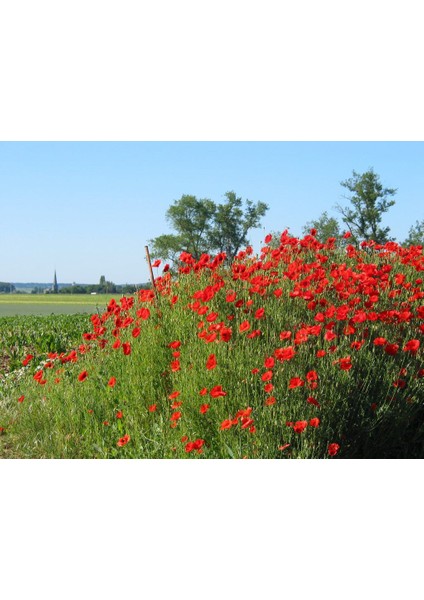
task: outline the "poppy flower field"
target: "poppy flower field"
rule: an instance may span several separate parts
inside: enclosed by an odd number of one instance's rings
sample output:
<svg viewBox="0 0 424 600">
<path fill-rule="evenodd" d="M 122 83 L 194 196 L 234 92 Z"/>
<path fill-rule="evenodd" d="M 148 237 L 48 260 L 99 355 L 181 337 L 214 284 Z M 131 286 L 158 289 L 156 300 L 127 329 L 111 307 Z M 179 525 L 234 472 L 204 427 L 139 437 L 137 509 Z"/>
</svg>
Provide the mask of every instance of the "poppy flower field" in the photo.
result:
<svg viewBox="0 0 424 600">
<path fill-rule="evenodd" d="M 1 393 L 0 434 L 16 456 L 28 458 L 247 458 L 251 459 L 324 458 L 423 458 L 424 368 L 422 340 L 424 332 L 424 258 L 421 246 L 405 248 L 392 241 L 382 245 L 364 241 L 358 248 L 350 244 L 347 233 L 342 248 L 332 238 L 321 244 L 312 232 L 300 239 L 283 232 L 278 240 L 268 235 L 258 255 L 249 247 L 239 253 L 230 266 L 223 255 L 202 255 L 198 261 L 183 251 L 176 274 L 159 260 L 152 264 L 157 274 L 154 288 L 108 302 L 105 312 L 87 317 L 87 328 L 79 344 L 65 352 L 50 352 L 40 361 L 29 355 L 23 358 L 23 376 Z"/>
</svg>

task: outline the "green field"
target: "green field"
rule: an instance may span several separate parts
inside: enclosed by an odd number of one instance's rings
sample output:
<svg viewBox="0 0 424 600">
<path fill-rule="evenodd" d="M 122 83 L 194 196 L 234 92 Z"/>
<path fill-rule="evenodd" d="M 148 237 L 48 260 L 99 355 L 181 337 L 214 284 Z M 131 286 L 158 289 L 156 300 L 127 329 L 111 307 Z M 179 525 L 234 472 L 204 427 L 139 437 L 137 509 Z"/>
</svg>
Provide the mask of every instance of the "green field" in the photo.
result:
<svg viewBox="0 0 424 600">
<path fill-rule="evenodd" d="M 116 294 L 101 294 L 97 295 L 71 294 L 50 294 L 43 295 L 23 294 L 6 294 L 0 296 L 0 317 L 7 316 L 35 315 L 44 316 L 54 314 L 65 314 L 92 313 L 98 310 L 102 312 L 112 297 L 118 298 Z"/>
</svg>

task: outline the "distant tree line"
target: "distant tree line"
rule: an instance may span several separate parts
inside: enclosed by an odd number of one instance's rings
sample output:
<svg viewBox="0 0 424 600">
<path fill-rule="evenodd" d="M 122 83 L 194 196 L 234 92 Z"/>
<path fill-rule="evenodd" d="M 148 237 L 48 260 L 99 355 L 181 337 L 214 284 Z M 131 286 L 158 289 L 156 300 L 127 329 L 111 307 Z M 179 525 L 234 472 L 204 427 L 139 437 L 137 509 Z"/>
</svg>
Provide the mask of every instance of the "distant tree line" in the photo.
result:
<svg viewBox="0 0 424 600">
<path fill-rule="evenodd" d="M 129 284 L 119 285 L 107 280 L 103 274 L 100 278 L 99 284 L 72 284 L 72 285 L 59 288 L 59 294 L 132 294 L 139 290 L 150 286 L 147 283 L 141 284 Z"/>
<path fill-rule="evenodd" d="M 15 287 L 12 283 L 4 282 L 0 282 L 0 293 L 14 293 L 16 292 L 16 288 Z"/>
</svg>

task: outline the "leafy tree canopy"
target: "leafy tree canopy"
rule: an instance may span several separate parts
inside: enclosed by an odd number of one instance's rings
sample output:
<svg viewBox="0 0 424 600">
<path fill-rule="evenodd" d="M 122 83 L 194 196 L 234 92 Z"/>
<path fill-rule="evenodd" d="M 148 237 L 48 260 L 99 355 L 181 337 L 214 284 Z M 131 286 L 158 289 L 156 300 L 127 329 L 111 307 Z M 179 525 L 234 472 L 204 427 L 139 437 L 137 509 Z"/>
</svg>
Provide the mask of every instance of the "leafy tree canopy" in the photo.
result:
<svg viewBox="0 0 424 600">
<path fill-rule="evenodd" d="M 309 234 L 311 229 L 316 229 L 316 238 L 322 243 L 326 243 L 329 238 L 334 238 L 340 242 L 342 238 L 338 221 L 333 217 L 329 217 L 327 211 L 324 211 L 318 219 L 307 222 L 303 228 L 304 235 Z"/>
<path fill-rule="evenodd" d="M 424 219 L 420 222 L 417 220 L 415 224 L 409 230 L 409 234 L 404 243 L 405 246 L 411 246 L 420 245 L 424 246 Z"/>
<path fill-rule="evenodd" d="M 248 199 L 244 207 L 242 199 L 231 190 L 225 194 L 226 201 L 222 204 L 217 204 L 209 199 L 199 199 L 191 195 L 184 195 L 170 206 L 166 214 L 167 221 L 176 233 L 172 234 L 163 234 L 149 241 L 152 246 L 151 251 L 152 256 L 175 262 L 182 251 L 189 252 L 197 261 L 204 252 L 209 254 L 223 252 L 227 253 L 227 259 L 232 260 L 241 248 L 249 244 L 248 235 L 250 229 L 259 227 L 261 218 L 269 208 L 265 203 L 261 202 L 254 203 Z"/>
<path fill-rule="evenodd" d="M 342 219 L 348 228 L 352 235 L 352 241 L 357 243 L 364 240 L 373 240 L 378 243 L 383 244 L 390 239 L 388 235 L 390 228 L 388 227 L 382 228 L 380 225 L 383 215 L 389 208 L 395 204 L 395 201 L 389 198 L 395 195 L 397 190 L 392 188 L 384 188 L 380 181 L 379 177 L 371 168 L 367 172 L 360 174 L 354 171 L 351 178 L 341 182 L 342 186 L 348 189 L 351 194 L 345 198 L 350 201 L 352 207 L 344 207 L 337 205 L 337 209 L 342 215 Z"/>
</svg>

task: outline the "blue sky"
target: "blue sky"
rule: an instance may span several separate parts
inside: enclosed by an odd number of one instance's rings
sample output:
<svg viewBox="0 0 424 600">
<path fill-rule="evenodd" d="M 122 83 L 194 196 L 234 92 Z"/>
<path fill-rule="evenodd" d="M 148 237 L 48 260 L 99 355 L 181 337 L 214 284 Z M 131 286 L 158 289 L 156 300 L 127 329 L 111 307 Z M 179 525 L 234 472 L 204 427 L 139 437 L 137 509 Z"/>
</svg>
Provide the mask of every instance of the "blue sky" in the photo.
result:
<svg viewBox="0 0 424 600">
<path fill-rule="evenodd" d="M 251 241 L 257 249 L 267 232 L 287 228 L 296 235 L 300 234 L 303 225 L 326 210 L 335 217 L 335 203 L 347 204 L 340 181 L 350 177 L 353 169 L 361 173 L 372 166 L 385 186 L 397 188 L 396 203 L 385 216 L 384 222 L 399 241 L 405 238 L 411 225 L 424 218 L 424 143 L 420 142 L 0 142 L 0 204 L 2 219 L 0 281 L 50 281 L 56 268 L 59 282 L 97 282 L 102 274 L 116 283 L 143 282 L 148 280 L 144 249 L 149 239 L 171 230 L 165 220 L 166 209 L 185 193 L 222 202 L 226 191 L 233 190 L 244 199 L 267 202 L 269 211 L 262 221 L 262 228 L 251 232 Z"/>
</svg>

